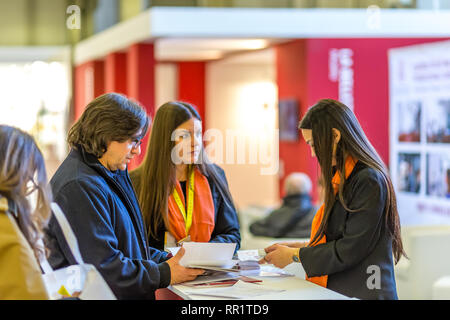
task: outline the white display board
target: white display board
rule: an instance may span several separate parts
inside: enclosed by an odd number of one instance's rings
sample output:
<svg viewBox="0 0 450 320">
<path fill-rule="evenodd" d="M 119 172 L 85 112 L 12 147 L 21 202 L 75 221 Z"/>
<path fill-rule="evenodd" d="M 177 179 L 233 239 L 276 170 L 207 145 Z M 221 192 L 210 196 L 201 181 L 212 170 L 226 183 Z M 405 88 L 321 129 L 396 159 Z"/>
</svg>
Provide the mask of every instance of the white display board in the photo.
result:
<svg viewBox="0 0 450 320">
<path fill-rule="evenodd" d="M 390 123 L 390 169 L 393 182 L 396 190 L 399 213 L 402 225 L 411 225 L 450 224 L 450 41 L 443 41 L 434 43 L 398 48 L 389 50 Z"/>
</svg>

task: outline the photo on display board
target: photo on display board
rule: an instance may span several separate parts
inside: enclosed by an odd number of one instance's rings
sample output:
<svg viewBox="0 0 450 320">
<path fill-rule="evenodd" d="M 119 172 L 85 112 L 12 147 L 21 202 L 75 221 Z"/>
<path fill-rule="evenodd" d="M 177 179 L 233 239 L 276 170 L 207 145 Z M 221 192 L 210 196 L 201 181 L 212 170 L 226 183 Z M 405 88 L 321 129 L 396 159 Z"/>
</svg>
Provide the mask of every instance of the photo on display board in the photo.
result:
<svg viewBox="0 0 450 320">
<path fill-rule="evenodd" d="M 427 117 L 426 123 L 427 137 L 427 142 L 432 143 L 450 143 L 450 99 L 439 99 L 434 103 L 430 105 L 426 115 Z"/>
<path fill-rule="evenodd" d="M 420 126 L 421 112 L 422 106 L 420 101 L 410 101 L 408 102 L 400 103 L 397 105 L 398 111 L 398 129 L 399 127 L 398 136 L 398 142 L 420 142 Z"/>
<path fill-rule="evenodd" d="M 427 155 L 427 189 L 426 191 L 427 195 L 432 196 L 450 199 L 450 155 L 447 153 L 431 153 Z"/>
<path fill-rule="evenodd" d="M 299 123 L 299 111 L 298 101 L 294 99 L 279 100 L 279 137 L 280 141 L 298 141 L 299 137 L 298 123 Z"/>
<path fill-rule="evenodd" d="M 398 158 L 398 185 L 399 191 L 413 193 L 419 193 L 420 189 L 421 182 L 420 159 L 420 154 L 416 153 L 399 153 Z"/>
</svg>

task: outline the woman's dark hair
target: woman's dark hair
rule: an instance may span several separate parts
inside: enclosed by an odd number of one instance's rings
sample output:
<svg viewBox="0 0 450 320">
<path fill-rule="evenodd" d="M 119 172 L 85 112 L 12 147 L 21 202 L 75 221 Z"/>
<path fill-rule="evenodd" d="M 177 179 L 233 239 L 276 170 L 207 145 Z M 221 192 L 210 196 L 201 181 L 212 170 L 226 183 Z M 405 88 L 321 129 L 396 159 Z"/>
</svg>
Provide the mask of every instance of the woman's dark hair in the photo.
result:
<svg viewBox="0 0 450 320">
<path fill-rule="evenodd" d="M 149 234 L 153 239 L 158 239 L 158 229 L 163 223 L 168 231 L 168 200 L 176 185 L 176 165 L 172 162 L 171 153 L 176 143 L 172 138 L 172 134 L 176 128 L 185 122 L 193 118 L 201 121 L 200 115 L 190 103 L 176 101 L 166 103 L 158 109 L 154 118 L 149 141 L 145 158 L 143 162 L 136 170 L 139 174 L 141 181 L 135 185 L 138 199 Z M 202 174 L 210 178 L 218 186 L 218 190 L 229 205 L 234 206 L 231 196 L 225 182 L 218 173 L 215 166 L 211 164 L 202 146 L 198 163 L 189 166 L 189 174 L 196 166 Z"/>
<path fill-rule="evenodd" d="M 116 93 L 108 93 L 100 96 L 89 103 L 78 121 L 70 129 L 68 135 L 68 143 L 73 148 L 80 146 L 86 151 L 94 155 L 98 158 L 102 157 L 106 151 L 108 143 L 112 141 L 123 142 L 130 138 L 142 128 L 142 133 L 139 139 L 145 136 L 149 125 L 149 119 L 143 108 L 136 102 L 129 99 L 123 95 Z"/>
<path fill-rule="evenodd" d="M 322 99 L 309 109 L 299 124 L 299 129 L 311 129 L 314 146 L 314 150 L 320 166 L 321 174 L 324 184 L 324 202 L 325 206 L 323 220 L 311 242 L 312 245 L 324 235 L 332 208 L 336 199 L 331 181 L 334 174 L 332 165 L 333 153 L 333 127 L 341 132 L 341 137 L 336 147 L 335 155 L 336 161 L 336 168 L 340 176 L 339 194 L 339 200 L 347 211 L 352 212 L 358 211 L 361 209 L 350 210 L 345 203 L 343 196 L 343 189 L 345 182 L 345 155 L 350 155 L 356 160 L 360 161 L 381 174 L 387 189 L 387 196 L 384 214 L 388 231 L 392 237 L 393 252 L 396 264 L 402 256 L 406 256 L 403 247 L 400 230 L 400 221 L 398 213 L 395 192 L 386 167 L 376 151 L 367 138 L 353 112 L 346 106 L 340 102 L 330 99 Z"/>
<path fill-rule="evenodd" d="M 34 140 L 28 133 L 16 128 L 0 124 L 0 195 L 8 200 L 10 204 L 9 210 L 13 215 L 17 222 L 20 230 L 31 247 L 37 260 L 45 254 L 45 249 L 39 245 L 39 241 L 43 236 L 43 230 L 47 224 L 51 213 L 50 204 L 52 200 L 51 192 L 47 182 L 47 177 L 44 160 L 41 153 Z M 35 191 L 37 192 L 36 205 L 34 211 L 26 196 Z"/>
</svg>

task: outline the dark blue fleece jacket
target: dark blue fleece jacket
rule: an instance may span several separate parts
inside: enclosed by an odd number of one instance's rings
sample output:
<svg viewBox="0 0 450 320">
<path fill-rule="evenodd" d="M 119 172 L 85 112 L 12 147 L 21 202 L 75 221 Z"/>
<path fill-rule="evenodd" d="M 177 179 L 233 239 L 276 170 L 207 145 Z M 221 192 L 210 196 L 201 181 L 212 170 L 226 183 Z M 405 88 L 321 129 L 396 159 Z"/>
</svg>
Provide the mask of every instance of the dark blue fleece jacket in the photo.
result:
<svg viewBox="0 0 450 320">
<path fill-rule="evenodd" d="M 136 196 L 127 171 L 119 170 L 112 172 L 103 167 L 95 156 L 86 152 L 80 147 L 72 150 L 50 181 L 55 202 L 61 207 L 78 239 L 80 251 L 85 262 L 94 265 L 102 275 L 118 299 L 155 299 L 155 289 L 167 287 L 170 282 L 170 269 L 168 264 L 164 261 L 168 258 L 166 253 L 148 246 L 148 239 Z M 56 220 L 52 218 L 46 231 L 46 243 L 50 251 L 49 263 L 55 268 L 59 268 L 76 263 L 69 249 Z"/>
</svg>

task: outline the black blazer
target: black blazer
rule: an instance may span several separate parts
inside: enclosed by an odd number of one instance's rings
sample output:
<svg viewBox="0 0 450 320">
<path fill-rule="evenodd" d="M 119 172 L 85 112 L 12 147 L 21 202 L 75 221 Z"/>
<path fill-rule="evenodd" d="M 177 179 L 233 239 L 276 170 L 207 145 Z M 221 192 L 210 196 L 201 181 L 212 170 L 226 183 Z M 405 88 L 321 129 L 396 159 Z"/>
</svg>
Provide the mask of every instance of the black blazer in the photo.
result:
<svg viewBox="0 0 450 320">
<path fill-rule="evenodd" d="M 313 247 L 307 247 L 300 249 L 300 259 L 306 273 L 310 277 L 328 275 L 327 288 L 347 296 L 362 299 L 398 299 L 394 274 L 392 247 L 392 238 L 388 233 L 384 214 L 387 192 L 386 186 L 382 179 L 382 174 L 358 161 L 344 186 L 344 199 L 348 208 L 353 209 L 363 209 L 356 212 L 347 212 L 338 199 L 333 206 L 328 225 L 325 233 L 327 242 Z"/>
<path fill-rule="evenodd" d="M 229 203 L 221 196 L 217 186 L 210 177 L 206 177 L 208 181 L 213 199 L 215 215 L 215 226 L 212 233 L 210 242 L 236 243 L 236 247 L 235 251 L 239 250 L 241 238 L 240 235 L 240 230 L 238 218 L 236 210 L 233 204 Z M 149 243 L 152 247 L 160 250 L 164 250 L 164 237 L 166 230 L 165 226 L 162 223 L 158 228 L 158 238 L 154 238 L 149 235 Z M 140 184 L 144 182 L 140 169 L 136 169 L 129 174 L 135 190 L 139 191 Z M 216 165 L 214 165 L 216 170 L 228 188 L 227 180 L 223 169 Z"/>
</svg>

